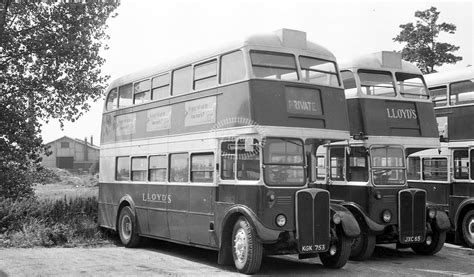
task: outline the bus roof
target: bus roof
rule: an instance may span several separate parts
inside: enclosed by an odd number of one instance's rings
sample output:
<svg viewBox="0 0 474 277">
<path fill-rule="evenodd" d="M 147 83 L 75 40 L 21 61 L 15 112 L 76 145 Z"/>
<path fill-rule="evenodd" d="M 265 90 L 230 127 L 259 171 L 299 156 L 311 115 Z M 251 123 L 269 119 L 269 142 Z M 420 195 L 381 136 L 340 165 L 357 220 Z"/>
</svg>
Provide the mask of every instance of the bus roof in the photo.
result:
<svg viewBox="0 0 474 277">
<path fill-rule="evenodd" d="M 402 60 L 401 53 L 388 51 L 383 51 L 360 56 L 348 61 L 341 62 L 339 65 L 341 70 L 354 68 L 361 69 L 384 70 L 384 69 L 416 74 L 422 74 L 418 67 L 406 61 Z"/>
<path fill-rule="evenodd" d="M 176 59 L 171 62 L 166 62 L 129 74 L 120 77 L 112 81 L 108 89 L 135 81 L 138 81 L 162 73 L 214 57 L 218 55 L 226 53 L 246 47 L 257 47 L 266 49 L 269 51 L 277 51 L 282 48 L 300 50 L 310 52 L 314 56 L 326 60 L 335 61 L 336 59 L 333 53 L 326 48 L 317 44 L 307 40 L 306 33 L 301 31 L 288 29 L 280 29 L 271 33 L 255 34 L 247 37 L 240 41 L 236 41 L 214 48 L 207 49 L 193 54 Z"/>
<path fill-rule="evenodd" d="M 425 80 L 428 86 L 431 87 L 454 82 L 465 80 L 472 79 L 474 78 L 474 67 L 467 67 L 465 68 L 457 69 L 444 72 L 440 72 L 424 75 Z"/>
</svg>

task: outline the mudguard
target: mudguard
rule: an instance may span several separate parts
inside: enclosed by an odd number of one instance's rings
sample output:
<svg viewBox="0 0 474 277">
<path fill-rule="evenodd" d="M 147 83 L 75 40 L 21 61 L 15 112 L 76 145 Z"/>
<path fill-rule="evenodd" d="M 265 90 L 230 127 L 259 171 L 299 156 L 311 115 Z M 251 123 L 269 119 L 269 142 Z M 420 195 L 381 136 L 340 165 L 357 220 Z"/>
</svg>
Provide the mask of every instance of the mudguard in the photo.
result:
<svg viewBox="0 0 474 277">
<path fill-rule="evenodd" d="M 341 219 L 341 224 L 345 235 L 349 237 L 357 237 L 360 235 L 361 231 L 359 225 L 357 221 L 351 212 L 346 208 L 338 204 L 331 203 L 330 207 L 332 212 L 331 211 L 331 215 L 336 212 L 340 215 Z"/>
<path fill-rule="evenodd" d="M 350 211 L 355 218 L 359 224 L 361 231 L 365 231 L 361 228 L 367 229 L 372 233 L 376 234 L 378 233 L 382 233 L 386 226 L 377 223 L 372 220 L 358 204 L 351 202 L 345 202 L 341 204 Z"/>
<path fill-rule="evenodd" d="M 227 221 L 233 214 L 238 213 L 242 214 L 249 219 L 249 223 L 255 228 L 257 235 L 261 241 L 261 242 L 266 243 L 270 243 L 278 241 L 279 236 L 282 231 L 270 229 L 263 225 L 257 217 L 251 210 L 244 206 L 240 205 L 237 205 L 232 207 L 227 211 L 225 216 L 223 222 L 227 222 Z"/>
<path fill-rule="evenodd" d="M 444 211 L 440 211 L 438 210 L 434 221 L 434 225 L 437 230 L 443 231 L 447 231 L 450 229 L 451 225 L 448 215 Z"/>
</svg>

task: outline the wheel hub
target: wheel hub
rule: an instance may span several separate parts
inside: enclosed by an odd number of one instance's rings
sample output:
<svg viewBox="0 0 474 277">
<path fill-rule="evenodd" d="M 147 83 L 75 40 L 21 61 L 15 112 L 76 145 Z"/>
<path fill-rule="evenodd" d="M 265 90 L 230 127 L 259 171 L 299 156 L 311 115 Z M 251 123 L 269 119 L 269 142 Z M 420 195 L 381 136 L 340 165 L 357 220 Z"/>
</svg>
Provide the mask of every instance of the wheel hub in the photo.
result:
<svg viewBox="0 0 474 277">
<path fill-rule="evenodd" d="M 125 216 L 122 221 L 122 232 L 124 239 L 129 239 L 131 236 L 131 219 L 127 216 Z"/>
<path fill-rule="evenodd" d="M 474 237 L 474 218 L 473 216 L 468 224 L 468 228 L 469 234 L 471 237 Z"/>
<path fill-rule="evenodd" d="M 247 252 L 247 247 L 248 243 L 247 241 L 247 237 L 244 230 L 243 229 L 239 229 L 236 234 L 234 240 L 234 251 L 236 256 L 239 261 L 239 262 L 243 263 L 245 261 Z"/>
</svg>

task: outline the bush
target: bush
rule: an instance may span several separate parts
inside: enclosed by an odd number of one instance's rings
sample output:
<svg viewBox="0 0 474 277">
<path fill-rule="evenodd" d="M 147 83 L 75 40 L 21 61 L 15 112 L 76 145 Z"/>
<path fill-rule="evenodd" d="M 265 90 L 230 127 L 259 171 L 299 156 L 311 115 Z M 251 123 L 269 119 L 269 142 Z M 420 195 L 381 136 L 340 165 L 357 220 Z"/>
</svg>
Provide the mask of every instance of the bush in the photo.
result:
<svg viewBox="0 0 474 277">
<path fill-rule="evenodd" d="M 48 200 L 39 200 L 35 198 L 27 198 L 19 200 L 6 199 L 0 200 L 0 247 L 14 247 L 50 246 L 103 243 L 107 236 L 101 232 L 97 223 L 98 205 L 96 197 L 88 198 L 63 199 L 54 201 Z"/>
</svg>

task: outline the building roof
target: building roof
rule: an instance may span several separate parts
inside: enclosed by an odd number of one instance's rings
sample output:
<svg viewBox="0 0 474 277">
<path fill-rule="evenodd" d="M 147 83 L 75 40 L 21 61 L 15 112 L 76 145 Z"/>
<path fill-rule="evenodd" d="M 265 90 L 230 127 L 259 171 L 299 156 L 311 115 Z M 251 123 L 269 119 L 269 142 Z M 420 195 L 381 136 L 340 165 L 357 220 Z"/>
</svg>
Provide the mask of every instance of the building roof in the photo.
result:
<svg viewBox="0 0 474 277">
<path fill-rule="evenodd" d="M 91 148 L 98 150 L 100 150 L 100 147 L 92 144 L 88 140 L 87 145 L 85 141 L 80 139 L 68 137 L 69 136 L 63 136 L 63 137 L 56 139 L 45 144 L 48 145 L 49 145 L 61 140 L 65 139 L 76 142 L 77 143 L 84 145 L 86 145 Z"/>
</svg>

